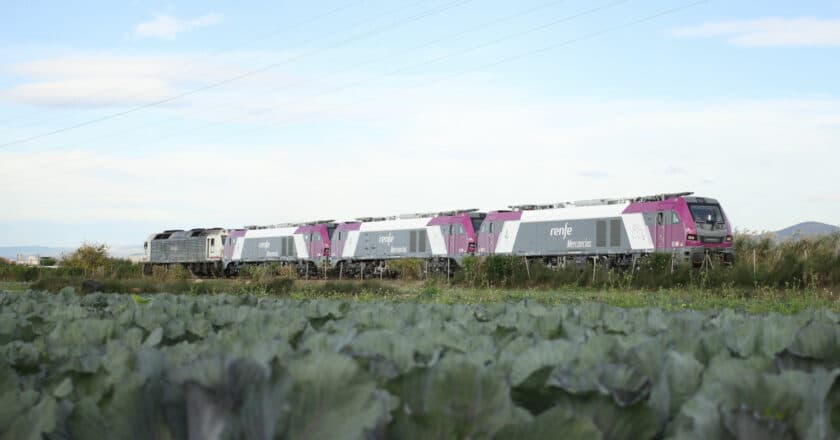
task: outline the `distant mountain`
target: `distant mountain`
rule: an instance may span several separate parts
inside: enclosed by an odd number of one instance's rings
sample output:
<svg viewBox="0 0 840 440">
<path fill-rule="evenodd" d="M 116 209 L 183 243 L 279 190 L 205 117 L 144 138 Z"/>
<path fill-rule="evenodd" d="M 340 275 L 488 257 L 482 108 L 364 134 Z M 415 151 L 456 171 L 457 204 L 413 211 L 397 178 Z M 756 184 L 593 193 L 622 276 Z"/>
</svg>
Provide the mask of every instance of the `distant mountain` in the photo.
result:
<svg viewBox="0 0 840 440">
<path fill-rule="evenodd" d="M 797 224 L 772 233 L 777 240 L 785 240 L 797 237 L 807 237 L 831 234 L 835 232 L 840 231 L 840 227 L 823 223 L 810 221 Z"/>
<path fill-rule="evenodd" d="M 69 254 L 77 249 L 74 247 L 58 247 L 36 246 L 9 246 L 7 247 L 0 247 L 0 257 L 15 260 L 18 254 L 27 256 L 36 255 L 43 257 L 59 257 L 63 254 Z M 142 255 L 143 249 L 141 245 L 130 245 L 128 246 L 112 246 L 109 251 L 111 256 L 119 258 L 127 258 L 131 256 L 135 256 Z"/>
<path fill-rule="evenodd" d="M 66 247 L 27 246 L 11 246 L 9 247 L 0 247 L 0 256 L 12 260 L 16 260 L 17 255 L 32 256 L 36 255 L 42 257 L 59 257 L 64 253 L 72 253 L 76 248 Z"/>
</svg>

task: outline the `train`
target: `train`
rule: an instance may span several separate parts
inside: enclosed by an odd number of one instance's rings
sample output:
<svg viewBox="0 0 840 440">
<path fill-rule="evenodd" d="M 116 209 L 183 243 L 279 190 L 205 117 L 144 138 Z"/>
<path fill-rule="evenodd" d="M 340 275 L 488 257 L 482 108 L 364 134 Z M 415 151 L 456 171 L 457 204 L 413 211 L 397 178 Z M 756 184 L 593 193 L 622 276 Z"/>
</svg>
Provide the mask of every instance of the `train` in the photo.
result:
<svg viewBox="0 0 840 440">
<path fill-rule="evenodd" d="M 541 262 L 550 267 L 596 264 L 620 268 L 635 267 L 640 259 L 659 253 L 671 255 L 674 262 L 688 262 L 696 266 L 718 262 L 730 265 L 734 260 L 732 226 L 720 204 L 715 198 L 694 196 L 691 191 L 624 198 L 585 200 L 550 204 L 512 205 L 505 209 L 483 212 L 476 209 L 464 209 L 383 217 L 369 217 L 340 222 L 327 220 L 226 229 L 218 227 L 183 230 L 168 230 L 150 235 L 144 243 L 143 269 L 148 275 L 156 267 L 183 266 L 196 275 L 213 276 L 236 276 L 243 267 L 267 264 L 294 265 L 301 275 L 336 274 L 340 277 L 368 277 L 393 273 L 389 266 L 394 260 L 417 259 L 425 262 L 424 271 L 450 273 L 460 268 L 465 257 L 514 256 Z"/>
</svg>

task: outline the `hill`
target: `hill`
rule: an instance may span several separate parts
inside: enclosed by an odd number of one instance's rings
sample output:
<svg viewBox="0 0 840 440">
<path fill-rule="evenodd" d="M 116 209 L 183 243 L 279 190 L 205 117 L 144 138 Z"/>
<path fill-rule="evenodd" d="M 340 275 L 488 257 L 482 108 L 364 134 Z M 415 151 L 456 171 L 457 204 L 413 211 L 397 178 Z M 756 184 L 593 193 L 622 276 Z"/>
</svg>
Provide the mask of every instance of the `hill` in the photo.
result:
<svg viewBox="0 0 840 440">
<path fill-rule="evenodd" d="M 0 257 L 15 260 L 18 254 L 25 255 L 37 255 L 41 257 L 59 257 L 63 254 L 69 254 L 77 249 L 74 247 L 59 247 L 37 246 L 7 246 L 5 247 L 0 247 Z M 125 246 L 112 246 L 109 251 L 110 255 L 117 258 L 127 258 L 133 256 L 142 255 L 143 251 L 142 246 L 134 245 L 127 245 Z"/>
<path fill-rule="evenodd" d="M 778 240 L 787 240 L 796 237 L 809 237 L 821 235 L 828 235 L 840 231 L 840 227 L 820 222 L 809 221 L 797 224 L 772 233 Z"/>
</svg>

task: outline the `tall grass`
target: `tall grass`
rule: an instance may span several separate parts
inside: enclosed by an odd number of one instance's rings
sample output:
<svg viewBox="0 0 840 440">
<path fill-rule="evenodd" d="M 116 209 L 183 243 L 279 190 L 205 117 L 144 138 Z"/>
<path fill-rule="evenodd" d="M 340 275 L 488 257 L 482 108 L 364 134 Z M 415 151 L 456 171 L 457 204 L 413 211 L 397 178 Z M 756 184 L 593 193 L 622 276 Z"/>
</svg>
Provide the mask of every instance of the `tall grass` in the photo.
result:
<svg viewBox="0 0 840 440">
<path fill-rule="evenodd" d="M 640 260 L 635 270 L 617 270 L 591 264 L 560 269 L 551 269 L 535 259 L 526 263 L 524 257 L 496 256 L 464 259 L 463 270 L 454 278 L 455 284 L 478 288 L 562 287 L 567 286 L 606 288 L 655 288 L 694 287 L 712 289 L 728 288 L 823 289 L 834 288 L 840 285 L 840 234 L 778 242 L 768 237 L 758 238 L 744 234 L 736 235 L 734 245 L 735 263 L 731 265 L 718 264 L 696 270 L 687 264 L 673 264 L 670 254 L 656 254 Z"/>
<path fill-rule="evenodd" d="M 634 270 L 618 270 L 599 265 L 570 266 L 565 269 L 551 269 L 536 260 L 527 262 L 521 257 L 494 256 L 481 258 L 464 258 L 462 268 L 451 279 L 452 285 L 473 288 L 550 288 L 643 289 L 695 288 L 719 291 L 729 289 L 754 290 L 768 289 L 783 290 L 817 290 L 834 289 L 840 286 L 840 234 L 780 242 L 765 237 L 761 238 L 737 233 L 734 241 L 735 263 L 730 266 L 717 265 L 699 270 L 685 265 L 672 265 L 670 254 L 657 254 L 641 260 Z M 140 266 L 125 260 L 107 258 L 91 269 L 69 266 L 50 268 L 18 266 L 0 262 L 0 281 L 27 282 L 37 289 L 57 291 L 66 286 L 80 287 L 84 280 L 96 279 L 107 292 L 138 292 L 209 293 L 221 291 L 278 294 L 288 294 L 294 290 L 313 295 L 332 293 L 354 294 L 375 292 L 396 293 L 385 285 L 357 282 L 332 282 L 308 285 L 297 282 L 296 266 L 274 264 L 243 269 L 238 280 L 197 280 L 186 270 L 177 265 L 169 269 L 155 268 L 151 277 L 143 277 Z M 423 278 L 424 265 L 421 260 L 389 261 L 389 266 L 402 280 L 411 281 Z"/>
</svg>

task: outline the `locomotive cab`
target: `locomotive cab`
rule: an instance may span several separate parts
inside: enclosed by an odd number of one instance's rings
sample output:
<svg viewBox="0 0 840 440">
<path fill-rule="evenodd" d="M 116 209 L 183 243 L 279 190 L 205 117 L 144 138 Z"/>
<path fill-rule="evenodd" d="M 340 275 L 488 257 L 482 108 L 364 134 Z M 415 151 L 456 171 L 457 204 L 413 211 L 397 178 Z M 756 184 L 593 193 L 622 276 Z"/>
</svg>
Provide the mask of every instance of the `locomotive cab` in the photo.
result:
<svg viewBox="0 0 840 440">
<path fill-rule="evenodd" d="M 685 220 L 685 247 L 684 256 L 695 264 L 702 263 L 708 255 L 718 257 L 725 262 L 731 263 L 735 259 L 732 250 L 733 238 L 730 224 L 721 206 L 717 200 L 703 197 L 684 197 L 681 212 Z"/>
</svg>

